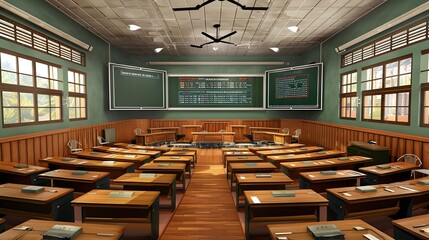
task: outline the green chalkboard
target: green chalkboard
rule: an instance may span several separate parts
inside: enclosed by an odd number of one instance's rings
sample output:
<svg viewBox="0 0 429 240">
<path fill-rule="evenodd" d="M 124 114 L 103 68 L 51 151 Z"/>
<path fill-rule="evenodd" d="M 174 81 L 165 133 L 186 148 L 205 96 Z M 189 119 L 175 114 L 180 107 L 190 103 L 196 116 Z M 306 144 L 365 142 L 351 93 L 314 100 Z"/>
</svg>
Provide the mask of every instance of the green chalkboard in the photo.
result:
<svg viewBox="0 0 429 240">
<path fill-rule="evenodd" d="M 267 87 L 267 109 L 278 110 L 322 110 L 323 68 L 323 63 L 316 63 L 318 64 L 313 64 L 266 71 Z"/>
<path fill-rule="evenodd" d="M 110 110 L 147 110 L 166 109 L 166 81 L 167 75 L 165 71 L 144 68 L 113 63 L 109 63 L 109 101 Z"/>
<path fill-rule="evenodd" d="M 263 109 L 264 105 L 264 80 L 263 76 L 217 76 L 209 75 L 207 76 L 169 76 L 168 81 L 168 105 L 169 109 L 179 109 L 218 110 L 233 110 L 235 109 L 240 110 Z"/>
</svg>

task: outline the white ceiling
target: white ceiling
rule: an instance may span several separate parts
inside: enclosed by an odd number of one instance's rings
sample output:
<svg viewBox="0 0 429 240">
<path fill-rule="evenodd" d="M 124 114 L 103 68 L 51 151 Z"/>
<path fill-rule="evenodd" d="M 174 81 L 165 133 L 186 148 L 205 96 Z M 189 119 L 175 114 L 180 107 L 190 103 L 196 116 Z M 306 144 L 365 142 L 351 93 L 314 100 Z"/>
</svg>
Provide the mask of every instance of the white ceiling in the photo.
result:
<svg viewBox="0 0 429 240">
<path fill-rule="evenodd" d="M 165 49 L 159 54 L 166 55 L 251 55 L 294 54 L 303 52 L 327 39 L 376 7 L 387 0 L 235 0 L 241 4 L 247 6 L 270 7 L 267 11 L 244 10 L 229 2 L 222 0 L 215 1 L 195 11 L 173 11 L 172 8 L 191 7 L 201 4 L 206 0 L 45 0 L 59 9 L 89 30 L 113 46 L 128 52 L 147 55 L 154 55 L 154 49 L 160 47 Z M 219 38 L 233 31 L 238 32 L 225 40 L 235 43 L 235 45 L 220 43 L 205 45 L 202 49 L 190 47 L 191 44 L 200 45 L 211 40 L 200 33 L 204 31 L 211 35 L 216 37 L 216 29 L 212 26 L 218 23 L 222 24 L 219 30 Z M 142 27 L 138 31 L 128 31 L 128 24 L 135 24 Z M 296 24 L 300 30 L 295 34 L 286 28 Z M 276 54 L 268 48 L 277 46 L 281 50 Z M 214 51 L 212 46 L 218 46 L 218 50 Z"/>
</svg>

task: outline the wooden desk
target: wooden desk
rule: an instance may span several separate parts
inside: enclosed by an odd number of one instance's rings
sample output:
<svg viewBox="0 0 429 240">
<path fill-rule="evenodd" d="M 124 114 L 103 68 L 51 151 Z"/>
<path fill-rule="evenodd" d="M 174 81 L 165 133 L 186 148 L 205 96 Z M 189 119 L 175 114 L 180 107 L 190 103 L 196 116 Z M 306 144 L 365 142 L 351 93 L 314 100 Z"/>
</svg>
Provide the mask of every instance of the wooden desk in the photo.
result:
<svg viewBox="0 0 429 240">
<path fill-rule="evenodd" d="M 268 155 L 267 160 L 272 163 L 277 167 L 280 168 L 280 164 L 283 162 L 288 162 L 305 161 L 328 158 L 339 157 L 344 156 L 345 152 L 337 150 L 324 150 L 324 151 L 308 153 L 304 154 L 291 154 L 283 155 L 269 156 Z"/>
<path fill-rule="evenodd" d="M 234 138 L 235 132 L 191 132 L 192 136 L 193 142 L 199 143 L 203 143 L 230 142 L 234 142 Z"/>
<path fill-rule="evenodd" d="M 162 153 L 170 151 L 171 148 L 167 146 L 146 146 L 133 144 L 123 143 L 115 143 L 114 146 L 124 148 L 142 150 L 159 151 Z"/>
<path fill-rule="evenodd" d="M 178 157 L 184 156 L 191 157 L 191 166 L 193 166 L 194 167 L 197 162 L 197 156 L 196 151 L 192 150 L 189 150 L 184 149 L 180 150 L 173 150 L 165 153 L 161 156 L 180 156 Z"/>
<path fill-rule="evenodd" d="M 64 225 L 79 226 L 83 228 L 83 232 L 73 239 L 74 240 L 123 240 L 125 236 L 123 236 L 125 227 L 121 226 L 107 225 L 99 224 L 77 223 L 69 222 L 51 221 L 31 219 L 15 227 L 20 227 L 25 226 L 32 227 L 31 231 L 14 230 L 13 228 L 1 234 L 0 235 L 0 239 L 6 239 L 39 240 L 41 239 L 41 235 L 55 225 Z M 102 234 L 107 234 L 109 235 L 98 236 L 97 233 Z"/>
<path fill-rule="evenodd" d="M 229 164 L 232 163 L 244 163 L 259 162 L 263 162 L 265 161 L 261 158 L 255 155 L 250 155 L 252 156 L 226 156 L 225 159 L 226 171 L 229 172 L 230 172 Z"/>
<path fill-rule="evenodd" d="M 265 160 L 267 160 L 268 157 L 273 156 L 287 155 L 294 154 L 301 154 L 315 152 L 324 151 L 325 148 L 317 146 L 305 146 L 307 147 L 293 148 L 281 149 L 277 149 L 258 151 L 257 150 L 256 155 L 260 156 Z"/>
<path fill-rule="evenodd" d="M 235 152 L 233 151 L 240 152 L 248 152 L 249 150 L 249 148 L 245 147 L 223 147 L 222 149 L 221 147 L 222 153 L 223 156 L 224 152 Z"/>
<path fill-rule="evenodd" d="M 389 185 L 398 186 L 403 186 L 414 189 L 420 192 L 421 194 L 412 198 L 412 207 L 413 209 L 424 208 L 429 206 L 429 185 L 426 185 L 418 183 L 418 181 L 423 180 L 429 180 L 429 176 L 425 177 L 401 182 L 390 183 Z"/>
<path fill-rule="evenodd" d="M 185 193 L 186 189 L 186 164 L 184 163 L 148 163 L 138 168 L 140 171 L 146 173 L 161 173 L 172 174 L 176 174 L 176 179 L 181 181 L 183 185 L 183 190 Z"/>
<path fill-rule="evenodd" d="M 273 172 L 277 170 L 277 169 L 273 164 L 266 162 L 255 162 L 253 163 L 233 163 L 229 164 L 229 168 L 231 171 L 229 175 L 227 171 L 227 179 L 230 178 L 230 184 L 231 190 L 232 192 L 232 188 L 234 181 L 235 183 L 235 174 L 238 173 L 256 173 Z"/>
<path fill-rule="evenodd" d="M 245 199 L 245 233 L 246 239 L 249 239 L 251 235 L 268 235 L 268 231 L 266 225 L 274 223 L 280 223 L 286 221 L 327 221 L 327 212 L 328 200 L 318 194 L 310 189 L 300 189 L 298 190 L 293 190 L 295 197 L 274 197 L 271 190 L 248 191 L 244 191 Z M 257 225 L 262 224 L 262 229 Z M 251 227 L 252 222 L 254 226 Z"/>
<path fill-rule="evenodd" d="M 192 176 L 192 171 L 191 167 L 193 159 L 191 156 L 182 156 L 168 155 L 164 155 L 154 159 L 153 163 L 182 163 L 186 164 L 186 172 L 188 172 L 190 179 Z"/>
<path fill-rule="evenodd" d="M 395 215 L 395 217 L 402 218 L 411 216 L 412 204 L 412 198 L 421 194 L 420 192 L 416 190 L 412 191 L 394 186 L 387 187 L 395 192 L 384 191 L 384 185 L 372 185 L 377 188 L 377 192 L 362 192 L 356 191 L 354 187 L 333 188 L 327 189 L 327 197 L 329 200 L 329 207 L 334 216 L 330 216 L 330 220 L 339 220 L 347 218 L 365 217 L 372 216 L 386 216 Z M 344 195 L 349 193 L 349 196 Z"/>
<path fill-rule="evenodd" d="M 110 160 L 115 161 L 130 162 L 134 163 L 134 164 L 136 168 L 140 166 L 145 163 L 150 162 L 150 156 L 146 155 L 124 154 L 119 154 L 98 152 L 84 151 L 79 151 L 81 152 L 76 152 L 72 153 L 72 155 L 79 158 L 95 160 L 107 161 Z"/>
<path fill-rule="evenodd" d="M 224 151 L 226 152 L 222 152 L 222 155 L 224 167 L 226 167 L 226 157 L 231 156 L 255 156 L 255 154 L 251 152 L 247 151 Z"/>
<path fill-rule="evenodd" d="M 117 153 L 122 154 L 141 155 L 145 155 L 150 156 L 151 160 L 152 160 L 161 155 L 161 152 L 159 151 L 152 150 L 134 149 L 130 148 L 132 149 L 118 147 L 102 146 L 96 146 L 92 147 L 92 150 L 98 152 Z"/>
<path fill-rule="evenodd" d="M 48 164 L 51 170 L 60 169 L 86 170 L 90 171 L 109 172 L 111 178 L 116 178 L 128 172 L 134 172 L 135 168 L 134 164 L 129 162 L 107 161 L 92 160 L 63 157 L 47 157 L 38 161 Z"/>
<path fill-rule="evenodd" d="M 376 237 L 381 240 L 395 240 L 388 235 L 365 222 L 359 219 L 353 220 L 331 221 L 315 222 L 297 223 L 277 224 L 267 225 L 270 236 L 272 240 L 276 240 L 280 237 L 284 236 L 291 239 L 308 240 L 313 240 L 314 238 L 311 233 L 307 231 L 307 226 L 314 225 L 326 225 L 333 224 L 345 234 L 345 240 L 355 240 L 366 239 L 362 234 L 370 234 Z M 352 228 L 357 226 L 365 228 L 365 230 L 361 231 L 355 230 Z M 283 233 L 285 232 L 290 232 L 292 233 L 287 235 L 275 233 Z"/>
<path fill-rule="evenodd" d="M 250 190 L 282 190 L 286 189 L 286 185 L 294 182 L 284 174 L 279 172 L 268 173 L 267 175 L 265 172 L 263 177 L 257 173 L 236 173 L 236 207 L 239 211 L 240 195 L 241 197 L 245 191 Z"/>
<path fill-rule="evenodd" d="M 151 239 L 158 239 L 159 233 L 159 192 L 155 191 L 130 191 L 134 194 L 130 197 L 109 197 L 110 192 L 131 192 L 129 191 L 105 190 L 93 190 L 73 200 L 71 203 L 74 208 L 75 216 L 75 222 L 88 222 L 92 221 L 103 222 L 110 222 L 114 223 L 119 222 L 146 223 L 150 223 L 151 227 L 150 235 Z"/>
<path fill-rule="evenodd" d="M 169 132 L 164 132 L 148 133 L 134 136 L 136 137 L 136 144 L 139 145 L 149 145 L 157 143 L 161 143 L 166 142 L 175 141 L 176 137 L 176 134 L 177 133 L 168 131 Z"/>
<path fill-rule="evenodd" d="M 40 174 L 38 178 L 47 179 L 51 181 L 51 187 L 56 187 L 73 188 L 75 192 L 88 192 L 94 189 L 110 189 L 110 180 L 108 172 L 103 172 L 87 171 L 85 174 L 85 170 L 76 170 L 62 169 L 54 170 Z M 84 174 L 75 174 L 81 172 Z"/>
<path fill-rule="evenodd" d="M 315 172 L 304 172 L 300 173 L 299 182 L 299 189 L 312 189 L 317 193 L 326 192 L 326 188 L 346 187 L 351 186 L 360 186 L 361 179 L 365 178 L 366 175 L 356 171 L 352 170 L 337 170 L 335 175 L 329 175 L 323 174 L 319 171 Z"/>
<path fill-rule="evenodd" d="M 180 130 L 180 127 L 159 127 L 155 128 L 147 128 L 149 134 L 150 133 L 167 132 L 175 132 L 173 133 L 178 134 Z"/>
<path fill-rule="evenodd" d="M 299 172 L 304 172 L 322 170 L 331 169 L 329 170 L 347 169 L 351 169 L 356 170 L 360 167 L 366 165 L 364 164 L 373 160 L 367 157 L 361 156 L 349 156 L 347 157 L 343 157 L 306 161 L 288 162 L 280 163 L 282 173 L 283 172 L 293 179 L 299 178 Z"/>
<path fill-rule="evenodd" d="M 277 132 L 277 133 L 281 131 L 281 129 L 280 128 L 268 127 L 249 127 L 250 132 L 251 134 L 255 131 L 273 132 Z"/>
<path fill-rule="evenodd" d="M 294 143 L 290 144 L 277 145 L 265 146 L 252 146 L 248 148 L 248 150 L 255 153 L 258 151 L 259 151 L 278 150 L 283 149 L 300 148 L 305 146 L 305 144 L 297 143 Z"/>
<path fill-rule="evenodd" d="M 252 133 L 253 137 L 253 141 L 260 141 L 273 142 L 277 144 L 290 144 L 291 142 L 291 135 L 289 134 L 281 133 L 277 132 L 265 131 L 253 131 Z"/>
<path fill-rule="evenodd" d="M 151 174 L 147 175 L 141 175 L 141 173 L 127 173 L 112 181 L 117 184 L 123 185 L 124 190 L 136 190 L 155 191 L 159 191 L 160 195 L 167 196 L 171 193 L 170 201 L 171 203 L 171 211 L 174 211 L 176 204 L 176 174 L 171 174 L 155 173 L 152 177 Z"/>
<path fill-rule="evenodd" d="M 33 185 L 44 184 L 39 180 L 37 178 L 39 174 L 50 170 L 45 167 L 29 165 L 19 163 L 9 162 L 5 162 L 1 161 L 0 164 L 0 183 L 8 183 L 33 184 Z"/>
<path fill-rule="evenodd" d="M 392 221 L 393 225 L 394 235 L 395 239 L 419 240 L 429 240 L 429 233 L 425 232 L 421 232 L 420 229 L 429 229 L 429 225 L 422 227 L 416 228 L 412 226 L 416 226 L 414 225 L 428 224 L 429 222 L 429 214 L 424 214 L 426 215 L 420 215 L 412 217 L 396 220 Z"/>
<path fill-rule="evenodd" d="M 367 176 L 363 183 L 367 185 L 371 185 L 378 184 L 395 182 L 409 180 L 411 177 L 411 171 L 418 168 L 417 165 L 405 162 L 394 162 L 390 163 L 379 165 L 364 167 L 359 168 L 359 171 L 366 173 Z M 387 166 L 390 168 L 380 168 L 377 166 Z"/>
<path fill-rule="evenodd" d="M 347 148 L 347 154 L 350 155 L 359 155 L 369 157 L 373 159 L 373 162 L 372 162 L 367 165 L 375 165 L 389 163 L 390 161 L 390 149 L 386 147 L 374 144 L 369 144 L 364 142 L 352 141 L 348 144 L 350 145 Z"/>
<path fill-rule="evenodd" d="M 0 212 L 4 214 L 20 214 L 31 217 L 36 218 L 56 220 L 71 221 L 73 220 L 73 211 L 69 202 L 73 199 L 73 189 L 65 188 L 49 187 L 45 187 L 44 191 L 37 193 L 25 193 L 21 192 L 21 189 L 29 185 L 9 183 L 0 185 Z"/>
</svg>

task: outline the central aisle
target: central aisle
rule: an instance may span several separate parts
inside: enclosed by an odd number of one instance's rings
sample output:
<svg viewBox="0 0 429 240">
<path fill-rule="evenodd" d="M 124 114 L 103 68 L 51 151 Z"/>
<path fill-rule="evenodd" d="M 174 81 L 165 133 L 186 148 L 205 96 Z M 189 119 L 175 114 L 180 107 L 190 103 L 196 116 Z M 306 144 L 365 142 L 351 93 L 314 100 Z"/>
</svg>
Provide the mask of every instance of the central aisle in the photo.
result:
<svg viewBox="0 0 429 240">
<path fill-rule="evenodd" d="M 199 149 L 198 156 L 198 164 L 195 169 L 192 179 L 184 196 L 171 221 L 161 237 L 162 240 L 193 239 L 226 239 L 230 240 L 239 239 L 244 239 L 244 235 L 226 178 L 225 171 L 222 164 L 221 149 Z"/>
</svg>

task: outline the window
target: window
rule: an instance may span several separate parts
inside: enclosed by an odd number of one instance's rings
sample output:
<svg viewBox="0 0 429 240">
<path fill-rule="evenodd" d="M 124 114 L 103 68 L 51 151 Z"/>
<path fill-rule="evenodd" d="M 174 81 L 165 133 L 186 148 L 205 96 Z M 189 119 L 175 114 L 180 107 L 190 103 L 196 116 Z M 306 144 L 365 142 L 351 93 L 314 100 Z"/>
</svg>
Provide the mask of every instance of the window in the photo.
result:
<svg viewBox="0 0 429 240">
<path fill-rule="evenodd" d="M 343 67 L 347 66 L 363 61 L 367 59 L 387 53 L 398 49 L 404 47 L 427 40 L 429 37 L 429 19 L 424 19 L 424 20 L 414 23 L 402 29 L 397 31 L 389 36 L 377 39 L 362 47 L 354 50 L 351 52 L 346 53 L 341 56 L 341 66 Z"/>
<path fill-rule="evenodd" d="M 411 85 L 411 76 L 412 60 L 411 56 L 406 56 L 401 58 L 390 61 L 369 67 L 363 70 L 363 77 L 361 82 L 363 99 L 363 108 L 362 110 L 363 120 L 368 121 L 375 121 L 387 123 L 405 124 L 409 124 Z"/>
<path fill-rule="evenodd" d="M 0 49 L 0 68 L 1 72 L 0 79 L 0 85 L 3 119 L 3 127 L 9 127 L 18 126 L 48 122 L 57 122 L 62 120 L 61 110 L 62 82 L 59 78 L 60 68 L 55 65 L 28 57 L 14 54 Z"/>
<path fill-rule="evenodd" d="M 68 70 L 68 86 L 69 96 L 68 100 L 69 114 L 69 119 L 78 120 L 82 119 L 86 119 L 87 115 L 86 96 L 86 74 L 73 70 Z"/>
<path fill-rule="evenodd" d="M 341 78 L 340 103 L 340 118 L 349 119 L 356 119 L 357 107 L 357 73 L 356 71 L 348 73 L 342 74 Z"/>
<path fill-rule="evenodd" d="M 420 125 L 423 127 L 429 127 L 429 50 L 426 50 L 422 52 L 421 70 L 421 118 Z"/>
<path fill-rule="evenodd" d="M 25 26 L 19 24 L 3 16 L 0 16 L 0 37 L 9 41 L 15 42 L 24 46 L 55 56 L 80 65 L 85 65 L 85 55 L 84 53 L 65 44 L 61 43 Z"/>
</svg>

